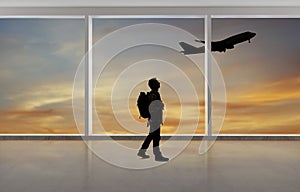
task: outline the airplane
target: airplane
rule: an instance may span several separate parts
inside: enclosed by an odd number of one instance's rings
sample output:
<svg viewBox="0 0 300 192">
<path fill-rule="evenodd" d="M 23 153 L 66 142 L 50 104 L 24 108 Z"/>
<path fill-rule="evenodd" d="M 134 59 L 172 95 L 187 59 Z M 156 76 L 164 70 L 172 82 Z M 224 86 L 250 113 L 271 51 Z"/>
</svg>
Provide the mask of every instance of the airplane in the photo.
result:
<svg viewBox="0 0 300 192">
<path fill-rule="evenodd" d="M 226 52 L 226 49 L 233 49 L 234 47 L 234 45 L 241 43 L 245 41 L 252 42 L 250 41 L 255 35 L 256 37 L 256 33 L 251 32 L 247 31 L 248 32 L 245 32 L 238 34 L 232 36 L 220 41 L 215 41 L 211 42 L 211 51 Z M 180 45 L 183 49 L 184 50 L 180 52 L 184 54 L 185 55 L 189 55 L 193 54 L 204 53 L 205 47 L 206 46 L 199 47 L 195 47 L 191 45 L 184 42 L 179 42 Z M 197 42 L 205 43 L 205 41 L 195 40 Z"/>
</svg>

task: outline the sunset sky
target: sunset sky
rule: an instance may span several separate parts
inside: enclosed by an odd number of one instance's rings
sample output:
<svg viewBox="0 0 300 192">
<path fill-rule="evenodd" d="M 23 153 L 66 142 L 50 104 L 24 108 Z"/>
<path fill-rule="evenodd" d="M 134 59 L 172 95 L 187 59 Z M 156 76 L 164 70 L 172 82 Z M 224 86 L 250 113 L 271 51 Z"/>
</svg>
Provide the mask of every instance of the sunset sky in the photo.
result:
<svg viewBox="0 0 300 192">
<path fill-rule="evenodd" d="M 84 54 L 84 19 L 13 19 L 1 18 L 0 23 L 0 88 L 0 133 L 78 133 L 73 116 L 72 105 L 72 93 L 74 76 L 77 68 Z M 252 40 L 250 44 L 246 42 L 236 45 L 234 49 L 228 50 L 224 53 L 213 53 L 214 58 L 221 68 L 227 89 L 227 112 L 221 133 L 244 134 L 250 133 L 267 134 L 271 133 L 280 134 L 300 133 L 300 58 L 299 54 L 300 46 L 300 19 L 213 19 L 212 28 L 212 39 L 216 41 L 246 31 L 251 31 L 257 34 Z M 178 90 L 184 90 L 188 87 L 178 71 L 184 72 L 195 87 L 199 100 L 200 112 L 199 123 L 196 133 L 204 133 L 204 81 L 201 72 L 192 64 L 188 58 L 179 53 L 180 47 L 176 50 L 164 47 L 152 45 L 146 45 L 129 49 L 124 51 L 110 61 L 98 80 L 93 82 L 95 86 L 95 100 L 94 133 L 103 133 L 98 128 L 96 122 L 100 119 L 107 133 L 147 133 L 145 120 L 139 119 L 136 104 L 136 100 L 140 91 L 148 91 L 147 80 L 155 75 L 162 82 L 160 91 L 163 100 L 166 105 L 166 121 L 162 129 L 162 133 L 194 133 L 191 127 L 194 117 L 195 102 L 179 103 Z M 104 36 L 123 27 L 140 23 L 162 23 L 172 25 L 183 29 L 191 33 L 200 39 L 204 39 L 204 19 L 102 19 L 98 18 L 93 21 L 93 42 L 95 43 Z M 188 117 L 181 119 L 182 105 L 186 106 Z M 180 120 L 184 123 L 184 130 L 178 132 L 177 127 Z M 195 57 L 204 63 L 204 54 L 188 57 Z M 194 42 L 187 42 L 200 47 L 201 44 Z M 128 103 L 127 108 L 120 108 L 124 103 Z M 180 96 L 189 97 L 189 92 Z M 126 125 L 122 127 L 117 119 Z M 113 102 L 111 94 L 115 94 Z M 94 65 L 99 64 L 94 59 Z M 138 65 L 132 65 L 141 61 Z"/>
<path fill-rule="evenodd" d="M 73 116 L 72 107 L 72 95 L 73 81 L 76 70 L 79 63 L 84 54 L 84 19 L 0 19 L 0 85 L 1 89 L 0 96 L 0 133 L 78 133 Z"/>
</svg>

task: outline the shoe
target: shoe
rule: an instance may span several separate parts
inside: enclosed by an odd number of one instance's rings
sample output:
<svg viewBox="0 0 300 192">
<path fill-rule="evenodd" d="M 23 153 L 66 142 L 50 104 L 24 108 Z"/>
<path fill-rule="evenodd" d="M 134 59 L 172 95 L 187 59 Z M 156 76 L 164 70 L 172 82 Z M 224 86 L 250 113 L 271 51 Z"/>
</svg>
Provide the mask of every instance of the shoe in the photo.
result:
<svg viewBox="0 0 300 192">
<path fill-rule="evenodd" d="M 140 149 L 138 153 L 137 154 L 138 156 L 144 159 L 149 158 L 150 158 L 150 156 L 146 154 L 146 149 Z"/>
<path fill-rule="evenodd" d="M 155 161 L 163 161 L 161 162 L 169 161 L 169 158 L 164 157 L 161 152 L 159 146 L 153 148 L 153 152 L 155 156 Z"/>
<path fill-rule="evenodd" d="M 169 161 L 169 158 L 164 157 L 161 155 L 156 155 L 155 157 L 155 161 L 161 161 L 162 162 Z"/>
</svg>

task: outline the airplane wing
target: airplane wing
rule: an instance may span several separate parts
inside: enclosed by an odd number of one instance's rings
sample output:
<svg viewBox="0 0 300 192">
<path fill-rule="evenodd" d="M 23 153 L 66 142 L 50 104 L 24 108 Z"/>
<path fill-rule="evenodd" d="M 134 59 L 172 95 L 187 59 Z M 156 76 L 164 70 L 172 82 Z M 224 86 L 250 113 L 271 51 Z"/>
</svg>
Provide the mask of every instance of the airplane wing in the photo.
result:
<svg viewBox="0 0 300 192">
<path fill-rule="evenodd" d="M 234 47 L 234 45 L 232 44 L 228 45 L 225 47 L 228 49 L 233 49 Z"/>
</svg>

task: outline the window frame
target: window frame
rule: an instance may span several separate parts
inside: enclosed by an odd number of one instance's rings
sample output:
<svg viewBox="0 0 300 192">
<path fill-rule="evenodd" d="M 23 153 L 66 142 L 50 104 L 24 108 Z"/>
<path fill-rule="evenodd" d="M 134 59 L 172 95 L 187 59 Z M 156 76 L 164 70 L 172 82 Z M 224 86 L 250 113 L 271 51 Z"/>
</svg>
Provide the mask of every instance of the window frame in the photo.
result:
<svg viewBox="0 0 300 192">
<path fill-rule="evenodd" d="M 141 18 L 145 17 L 154 18 L 172 18 L 176 17 L 180 18 L 202 16 L 205 20 L 205 25 L 204 27 L 206 43 L 211 41 L 211 25 L 212 19 L 219 18 L 300 18 L 300 7 L 269 7 L 266 6 L 262 7 L 172 7 L 163 7 L 155 9 L 148 7 L 107 7 L 109 8 L 99 7 L 95 8 L 89 7 L 84 8 L 60 7 L 22 7 L 8 8 L 0 7 L 1 14 L 0 18 L 80 18 L 85 19 L 85 52 L 88 53 L 92 44 L 92 18 L 99 17 L 106 18 L 104 17 Z M 102 135 L 92 134 L 92 121 L 91 117 L 92 103 L 92 79 L 90 74 L 92 74 L 91 55 L 88 55 L 88 59 L 86 60 L 85 73 L 85 133 L 83 134 L 0 134 L 0 139 L 81 139 L 81 137 L 87 137 L 91 139 L 97 139 L 111 136 L 112 137 L 130 139 L 134 138 L 139 139 L 144 136 L 127 135 L 119 134 L 109 135 L 104 134 Z M 204 135 L 200 134 L 192 134 L 195 139 L 201 139 L 205 136 L 220 136 L 217 138 L 224 139 L 236 138 L 239 139 L 287 139 L 289 140 L 300 139 L 300 134 L 220 134 L 216 135 L 212 134 L 212 125 L 206 122 L 211 121 L 211 103 L 208 88 L 208 82 L 205 82 L 205 123 L 206 131 Z M 205 75 L 210 82 L 211 77 L 209 64 L 211 59 L 209 54 L 205 51 Z M 176 135 L 180 139 L 184 139 L 186 135 Z M 163 139 L 167 139 L 170 135 L 163 135 Z M 205 45 L 209 51 L 210 43 Z"/>
</svg>

